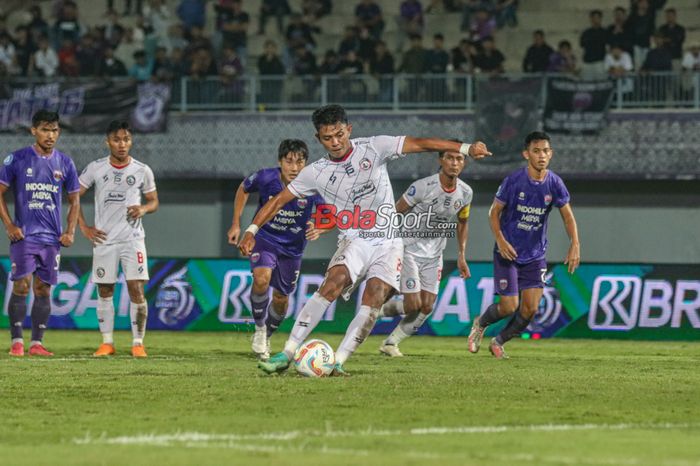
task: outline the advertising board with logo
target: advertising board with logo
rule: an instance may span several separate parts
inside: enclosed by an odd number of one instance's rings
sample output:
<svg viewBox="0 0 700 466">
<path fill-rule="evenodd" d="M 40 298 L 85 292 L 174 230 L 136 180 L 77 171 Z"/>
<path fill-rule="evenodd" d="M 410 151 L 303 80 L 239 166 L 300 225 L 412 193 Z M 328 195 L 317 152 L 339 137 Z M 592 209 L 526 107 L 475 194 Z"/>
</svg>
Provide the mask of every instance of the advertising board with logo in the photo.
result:
<svg viewBox="0 0 700 466">
<path fill-rule="evenodd" d="M 653 339 L 700 340 L 700 267 L 696 265 L 641 265 L 601 264 L 583 265 L 571 276 L 562 264 L 552 264 L 545 276 L 547 282 L 539 311 L 526 332 L 543 337 Z M 252 281 L 248 261 L 225 259 L 148 259 L 151 277 L 146 287 L 149 310 L 148 325 L 149 329 L 207 331 L 252 331 L 250 292 Z M 469 263 L 472 275 L 469 280 L 461 280 L 454 261 L 446 261 L 434 312 L 419 334 L 466 336 L 474 318 L 481 313 L 493 302 L 495 287 L 490 263 L 479 262 Z M 90 281 L 91 259 L 63 259 L 58 283 L 52 290 L 53 307 L 49 326 L 53 328 L 98 329 L 95 311 L 98 299 L 96 286 Z M 282 326 L 282 331 L 291 329 L 294 318 L 322 282 L 327 262 L 318 260 L 304 261 L 295 292 L 290 296 L 288 318 Z M 348 302 L 341 299 L 329 307 L 317 329 L 324 332 L 343 333 L 359 308 L 358 298 L 365 288 L 361 285 Z M 115 328 L 129 330 L 129 299 L 123 276 L 120 275 L 115 291 Z M 0 262 L 0 297 L 4 303 L 0 319 L 0 327 L 8 327 L 7 310 L 10 260 L 4 257 Z M 396 322 L 390 318 L 377 321 L 373 333 L 389 333 Z M 494 334 L 500 327 L 494 326 L 486 334 Z"/>
</svg>

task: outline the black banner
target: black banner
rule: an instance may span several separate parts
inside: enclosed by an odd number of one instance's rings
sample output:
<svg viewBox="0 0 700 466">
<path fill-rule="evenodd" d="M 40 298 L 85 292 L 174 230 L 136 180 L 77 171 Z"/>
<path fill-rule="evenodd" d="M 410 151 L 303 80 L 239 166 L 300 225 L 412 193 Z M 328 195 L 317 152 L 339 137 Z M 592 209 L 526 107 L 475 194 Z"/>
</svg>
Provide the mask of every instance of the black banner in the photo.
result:
<svg viewBox="0 0 700 466">
<path fill-rule="evenodd" d="M 614 82 L 610 80 L 596 81 L 579 81 L 563 78 L 553 78 L 548 80 L 547 96 L 544 114 L 544 129 L 549 132 L 594 134 L 603 129 L 607 124 L 607 115 L 614 88 Z"/>
<path fill-rule="evenodd" d="M 525 78 L 514 80 L 503 78 L 478 79 L 477 94 L 476 123 L 477 139 L 487 141 L 490 150 L 499 156 L 487 159 L 487 163 L 504 163 L 522 160 L 520 155 L 524 139 L 529 132 L 538 129 L 540 118 L 538 112 L 541 98 L 542 78 Z"/>
<path fill-rule="evenodd" d="M 130 120 L 136 131 L 143 132 L 165 131 L 166 115 L 170 97 L 170 89 L 168 85 L 147 83 L 139 85 L 132 81 L 96 81 L 35 84 L 27 84 L 5 87 L 0 104 L 0 132 L 13 132 L 22 131 L 31 126 L 31 117 L 37 110 L 46 109 L 57 111 L 60 116 L 62 129 L 76 133 L 103 133 L 110 122 L 115 119 Z"/>
</svg>

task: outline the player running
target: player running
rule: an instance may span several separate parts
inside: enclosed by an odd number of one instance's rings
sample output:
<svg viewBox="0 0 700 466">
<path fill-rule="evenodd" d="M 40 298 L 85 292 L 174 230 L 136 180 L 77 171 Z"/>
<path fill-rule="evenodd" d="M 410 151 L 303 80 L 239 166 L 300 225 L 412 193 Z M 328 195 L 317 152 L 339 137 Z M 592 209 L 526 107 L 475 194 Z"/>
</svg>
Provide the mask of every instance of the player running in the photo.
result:
<svg viewBox="0 0 700 466">
<path fill-rule="evenodd" d="M 461 277 L 467 280 L 471 275 L 465 257 L 465 253 L 468 236 L 468 221 L 473 194 L 472 188 L 458 178 L 465 166 L 465 156 L 457 151 L 439 152 L 440 172 L 418 180 L 411 185 L 396 204 L 397 212 L 404 214 L 409 212 L 421 220 L 414 228 L 408 228 L 402 232 L 404 251 L 401 275 L 401 292 L 404 296 L 403 306 L 405 314 L 394 330 L 378 349 L 381 353 L 394 357 L 403 356 L 398 346 L 401 341 L 417 332 L 432 312 L 437 297 L 442 267 L 442 255 L 447 243 L 446 236 L 454 232 L 444 230 L 445 225 L 457 223 L 458 269 Z"/>
<path fill-rule="evenodd" d="M 99 357 L 115 354 L 113 335 L 115 313 L 113 299 L 120 263 L 124 273 L 130 299 L 130 318 L 133 339 L 131 353 L 133 357 L 146 358 L 147 354 L 143 343 L 148 313 L 148 307 L 144 293 L 144 284 L 149 278 L 144 230 L 141 217 L 157 210 L 159 204 L 153 172 L 147 165 L 134 159 L 130 153 L 133 141 L 130 125 L 125 121 L 112 121 L 107 128 L 106 144 L 111 155 L 90 162 L 79 177 L 81 197 L 94 185 L 95 201 L 95 227 L 87 225 L 81 210 L 79 223 L 82 234 L 93 243 L 93 258 L 92 279 L 98 286 L 97 315 L 103 342 L 93 355 Z M 142 193 L 146 203 L 141 205 Z"/>
<path fill-rule="evenodd" d="M 270 337 L 277 329 L 286 315 L 289 296 L 294 291 L 300 272 L 301 260 L 307 241 L 317 239 L 322 231 L 315 228 L 309 220 L 314 207 L 324 202 L 320 195 L 313 195 L 306 198 L 292 199 L 267 223 L 260 229 L 255 246 L 250 255 L 250 264 L 253 276 L 253 283 L 250 297 L 252 312 L 256 327 L 252 343 L 252 350 L 262 360 L 268 360 L 270 351 Z M 243 181 L 236 192 L 232 225 L 227 234 L 229 244 L 236 245 L 240 234 L 240 218 L 250 193 L 259 192 L 258 212 L 267 201 L 283 191 L 305 166 L 308 159 L 308 148 L 305 142 L 295 139 L 286 139 L 280 143 L 278 151 L 279 167 L 261 169 L 251 175 Z M 269 287 L 273 287 L 271 308 L 270 306 Z"/>
<path fill-rule="evenodd" d="M 351 322 L 336 354 L 335 375 L 347 375 L 343 368 L 345 361 L 365 339 L 373 327 L 380 309 L 392 288 L 398 290 L 399 286 L 403 245 L 401 239 L 391 236 L 386 221 L 396 217 L 393 194 L 386 166 L 387 162 L 409 153 L 435 151 L 456 151 L 479 159 L 490 154 L 483 143 L 478 142 L 473 145 L 438 139 L 426 138 L 380 136 L 351 139 L 352 127 L 343 108 L 338 105 L 329 105 L 317 109 L 312 116 L 317 138 L 328 152 L 326 156 L 304 168 L 295 179 L 279 194 L 265 204 L 259 211 L 240 242 L 239 248 L 245 256 L 252 252 L 257 231 L 278 212 L 281 207 L 293 199 L 319 194 L 330 204 L 318 206 L 315 215 L 316 226 L 337 227 L 341 230 L 337 250 L 330 261 L 325 279 L 318 291 L 308 300 L 300 312 L 282 352 L 271 357 L 268 362 L 259 362 L 259 368 L 268 373 L 281 372 L 287 368 L 298 347 L 308 336 L 332 302 L 342 294 L 347 299 L 353 288 L 367 278 L 359 312 Z"/>
<path fill-rule="evenodd" d="M 31 146 L 20 149 L 8 155 L 0 169 L 0 215 L 11 243 L 10 248 L 12 290 L 7 309 L 12 341 L 9 355 L 19 357 L 24 356 L 24 345 L 22 328 L 27 312 L 27 298 L 31 284 L 34 294 L 34 300 L 31 312 L 32 332 L 29 354 L 33 356 L 54 356 L 42 344 L 43 337 L 51 312 L 51 286 L 57 283 L 60 260 L 60 247 L 71 247 L 80 209 L 78 192 L 79 186 L 76 168 L 69 156 L 54 148 L 60 135 L 59 115 L 55 112 L 40 110 L 32 118 L 31 134 L 35 137 L 35 143 Z M 61 198 L 65 189 L 69 203 L 66 231 L 62 232 L 61 211 Z M 15 204 L 14 221 L 10 218 L 4 196 L 11 187 L 13 192 Z"/>
<path fill-rule="evenodd" d="M 512 173 L 501 183 L 489 212 L 490 226 L 496 241 L 494 252 L 494 287 L 500 298 L 499 302 L 489 306 L 485 312 L 474 320 L 468 339 L 468 350 L 473 353 L 478 352 L 485 328 L 509 315 L 515 314 L 499 334 L 490 341 L 489 350 L 498 359 L 507 359 L 503 345 L 526 329 L 537 310 L 543 294 L 546 272 L 547 222 L 552 206 L 558 207 L 571 243 L 564 263 L 568 265 L 568 273 L 573 273 L 580 264 L 580 249 L 576 223 L 570 203 L 570 195 L 561 178 L 547 168 L 553 155 L 549 135 L 543 132 L 532 132 L 526 137 L 523 155 L 528 165 Z"/>
</svg>

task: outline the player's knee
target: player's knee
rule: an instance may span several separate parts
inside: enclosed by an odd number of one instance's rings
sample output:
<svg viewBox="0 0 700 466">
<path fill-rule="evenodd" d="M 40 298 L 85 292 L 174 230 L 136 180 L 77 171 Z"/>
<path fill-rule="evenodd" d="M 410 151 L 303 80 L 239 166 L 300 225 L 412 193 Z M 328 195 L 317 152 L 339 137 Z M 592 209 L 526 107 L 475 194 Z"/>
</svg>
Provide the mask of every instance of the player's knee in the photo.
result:
<svg viewBox="0 0 700 466">
<path fill-rule="evenodd" d="M 362 298 L 362 304 L 369 306 L 372 308 L 380 308 L 384 303 L 389 291 L 389 286 L 379 280 L 368 280 Z"/>
<path fill-rule="evenodd" d="M 26 296 L 29 294 L 30 286 L 30 282 L 28 277 L 13 282 L 12 290 L 12 294 L 19 296 Z"/>
<path fill-rule="evenodd" d="M 145 299 L 142 281 L 138 280 L 133 281 L 127 281 L 127 285 L 130 299 L 132 303 L 139 304 L 145 302 Z"/>
<path fill-rule="evenodd" d="M 269 286 L 269 277 L 265 276 L 255 276 L 254 274 L 253 281 L 253 292 L 257 294 L 262 294 L 266 292 Z"/>
<path fill-rule="evenodd" d="M 428 315 L 432 313 L 433 309 L 433 304 L 431 303 L 422 303 L 420 308 L 420 312 L 425 315 Z"/>
<path fill-rule="evenodd" d="M 537 312 L 538 309 L 537 306 L 531 306 L 525 305 L 523 304 L 520 309 L 520 313 L 524 318 L 528 319 L 532 319 Z"/>
<path fill-rule="evenodd" d="M 99 284 L 98 287 L 98 293 L 101 298 L 109 298 L 113 297 L 114 293 L 114 284 Z"/>
<path fill-rule="evenodd" d="M 272 304 L 273 308 L 278 315 L 285 316 L 288 305 L 289 300 L 288 296 L 280 295 L 273 293 Z"/>
<path fill-rule="evenodd" d="M 502 316 L 506 316 L 514 313 L 518 309 L 519 303 L 518 299 L 502 300 L 499 304 L 499 314 Z"/>
</svg>

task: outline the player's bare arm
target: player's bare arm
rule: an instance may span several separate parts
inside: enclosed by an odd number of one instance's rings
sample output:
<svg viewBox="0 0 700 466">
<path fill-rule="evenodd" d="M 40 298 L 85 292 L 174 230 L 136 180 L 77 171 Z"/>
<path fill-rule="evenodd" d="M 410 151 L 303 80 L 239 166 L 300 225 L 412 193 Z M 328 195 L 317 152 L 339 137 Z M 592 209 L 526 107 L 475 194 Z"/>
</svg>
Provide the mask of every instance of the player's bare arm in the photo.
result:
<svg viewBox="0 0 700 466">
<path fill-rule="evenodd" d="M 133 220 L 140 218 L 147 214 L 155 212 L 159 206 L 159 202 L 156 190 L 148 193 L 144 193 L 144 198 L 146 201 L 146 203 L 141 205 L 136 205 L 127 207 L 127 217 Z"/>
<path fill-rule="evenodd" d="M 458 142 L 434 138 L 419 138 L 407 136 L 404 141 L 402 153 L 406 154 L 410 153 L 431 152 L 459 152 L 476 160 L 493 155 L 488 150 L 485 144 L 481 141 L 477 141 L 472 144 L 463 144 Z"/>
<path fill-rule="evenodd" d="M 67 195 L 69 204 L 69 210 L 67 216 L 67 222 L 66 231 L 61 236 L 59 240 L 62 246 L 69 247 L 74 243 L 74 235 L 80 213 L 80 195 L 78 191 Z"/>
<path fill-rule="evenodd" d="M 94 244 L 100 244 L 107 239 L 107 233 L 103 231 L 87 224 L 81 207 L 79 211 L 78 220 L 78 225 L 82 234 L 87 239 Z M 81 185 L 79 193 L 81 198 L 89 189 Z"/>
<path fill-rule="evenodd" d="M 8 237 L 12 242 L 18 241 L 24 239 L 24 235 L 21 228 L 14 224 L 9 214 L 4 196 L 9 188 L 5 184 L 0 184 L 0 218 L 5 226 Z"/>
<path fill-rule="evenodd" d="M 489 224 L 496 241 L 499 253 L 503 258 L 511 261 L 517 259 L 517 253 L 514 248 L 505 238 L 501 230 L 500 223 L 500 218 L 505 205 L 495 200 L 494 201 L 489 211 Z"/>
<path fill-rule="evenodd" d="M 255 216 L 251 224 L 243 235 L 239 244 L 239 249 L 242 255 L 248 256 L 255 244 L 254 237 L 258 230 L 262 226 L 272 219 L 279 211 L 283 206 L 295 198 L 294 194 L 287 188 L 286 188 L 267 202 L 258 212 Z"/>
<path fill-rule="evenodd" d="M 410 206 L 403 195 L 402 195 L 396 203 L 395 206 L 397 213 L 403 214 L 411 210 L 412 206 Z"/>
<path fill-rule="evenodd" d="M 307 227 L 305 235 L 305 238 L 310 241 L 316 240 L 322 235 L 335 230 L 334 228 L 316 228 L 313 221 L 307 222 Z"/>
<path fill-rule="evenodd" d="M 564 223 L 565 229 L 570 239 L 570 246 L 564 264 L 568 264 L 568 272 L 573 273 L 578 267 L 580 263 L 580 246 L 576 221 L 571 207 L 568 203 L 560 208 L 560 214 Z"/>
<path fill-rule="evenodd" d="M 462 216 L 458 214 L 457 235 L 458 251 L 457 264 L 461 279 L 467 279 L 471 277 L 470 269 L 466 261 L 466 250 L 468 239 L 468 234 L 469 230 L 468 223 L 468 217 L 462 218 Z"/>
<path fill-rule="evenodd" d="M 250 195 L 245 191 L 243 182 L 238 187 L 235 197 L 232 224 L 227 233 L 228 243 L 232 245 L 237 245 L 240 234 L 240 218 Z"/>
</svg>

